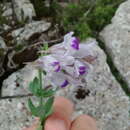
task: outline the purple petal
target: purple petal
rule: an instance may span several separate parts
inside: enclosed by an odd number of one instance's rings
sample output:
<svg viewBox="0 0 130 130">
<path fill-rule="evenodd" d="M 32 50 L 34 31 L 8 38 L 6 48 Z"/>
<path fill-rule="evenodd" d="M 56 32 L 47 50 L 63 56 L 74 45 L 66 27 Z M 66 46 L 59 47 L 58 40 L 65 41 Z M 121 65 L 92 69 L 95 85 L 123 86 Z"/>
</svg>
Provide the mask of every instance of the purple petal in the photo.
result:
<svg viewBox="0 0 130 130">
<path fill-rule="evenodd" d="M 84 75 L 86 73 L 86 69 L 85 71 L 79 71 L 80 75 Z"/>
<path fill-rule="evenodd" d="M 62 88 L 66 87 L 69 83 L 66 79 L 61 86 Z"/>
<path fill-rule="evenodd" d="M 57 61 L 53 62 L 51 65 L 54 67 L 56 67 L 55 72 L 59 72 L 61 68 L 60 63 Z"/>
<path fill-rule="evenodd" d="M 55 71 L 55 72 L 59 72 L 61 70 L 61 66 L 59 64 L 57 68 Z"/>
<path fill-rule="evenodd" d="M 75 50 L 79 50 L 79 41 L 76 37 L 72 37 L 72 42 L 71 47 L 75 49 Z"/>
<path fill-rule="evenodd" d="M 60 62 L 56 61 L 52 63 L 52 67 L 53 66 L 59 65 L 59 63 Z"/>
<path fill-rule="evenodd" d="M 86 66 L 81 66 L 80 65 L 79 70 L 83 71 L 81 70 L 86 70 Z"/>
<path fill-rule="evenodd" d="M 82 75 L 83 75 L 87 72 L 88 66 L 80 66 L 79 69 L 79 74 Z"/>
</svg>

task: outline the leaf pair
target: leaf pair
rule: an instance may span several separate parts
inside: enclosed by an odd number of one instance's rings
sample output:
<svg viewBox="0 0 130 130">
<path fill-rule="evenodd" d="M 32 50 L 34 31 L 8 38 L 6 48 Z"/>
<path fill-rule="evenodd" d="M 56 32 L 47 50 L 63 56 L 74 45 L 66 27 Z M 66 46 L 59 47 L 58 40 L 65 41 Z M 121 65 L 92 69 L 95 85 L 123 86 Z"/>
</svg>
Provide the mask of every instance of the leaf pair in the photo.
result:
<svg viewBox="0 0 130 130">
<path fill-rule="evenodd" d="M 44 97 L 44 98 L 53 96 L 55 93 L 55 91 L 51 89 L 47 90 L 43 89 L 41 89 L 40 85 L 40 81 L 39 80 L 36 76 L 33 81 L 30 83 L 29 88 L 29 89 L 32 93 L 34 95 L 38 97 Z"/>
<path fill-rule="evenodd" d="M 34 105 L 31 100 L 31 99 L 28 100 L 28 104 L 32 114 L 33 115 L 40 118 L 42 122 L 44 120 L 48 117 L 48 116 L 52 114 L 53 110 L 52 108 L 53 108 L 54 97 L 49 98 L 46 102 L 47 103 L 41 104 L 38 106 L 37 107 L 35 106 Z"/>
<path fill-rule="evenodd" d="M 31 83 L 30 81 L 29 89 L 33 94 L 37 96 L 38 92 L 40 89 L 40 82 L 38 78 L 36 76 Z"/>
</svg>

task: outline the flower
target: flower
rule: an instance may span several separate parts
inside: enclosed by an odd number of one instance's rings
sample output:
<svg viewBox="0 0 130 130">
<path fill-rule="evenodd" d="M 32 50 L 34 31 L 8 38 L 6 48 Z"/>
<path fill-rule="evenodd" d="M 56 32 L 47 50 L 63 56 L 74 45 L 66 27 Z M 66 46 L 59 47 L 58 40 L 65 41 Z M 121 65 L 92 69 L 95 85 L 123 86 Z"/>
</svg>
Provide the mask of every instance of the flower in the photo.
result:
<svg viewBox="0 0 130 130">
<path fill-rule="evenodd" d="M 57 87 L 58 86 L 63 88 L 67 86 L 69 83 L 69 82 L 66 75 L 64 73 L 60 72 L 56 73 L 58 72 L 51 72 L 53 73 L 49 73 L 45 76 L 47 76 L 47 78 L 53 86 Z"/>
<path fill-rule="evenodd" d="M 95 42 L 94 42 L 87 44 L 80 44 L 79 40 L 75 37 L 72 35 L 75 33 L 71 32 L 64 36 L 64 40 L 63 42 L 53 46 L 48 49 L 49 55 L 40 57 L 36 62 L 37 66 L 45 71 L 46 71 L 47 75 L 46 76 L 53 86 L 58 86 L 63 88 L 69 85 L 79 85 L 82 83 L 82 79 L 88 74 L 91 67 L 92 62 L 96 59 L 96 56 L 93 56 L 93 52 L 92 51 L 93 47 L 95 44 Z"/>
<path fill-rule="evenodd" d="M 83 63 L 77 60 L 75 62 L 75 67 L 76 73 L 78 77 L 81 76 L 82 76 L 88 73 L 89 67 L 90 66 L 86 65 Z"/>
<path fill-rule="evenodd" d="M 52 56 L 50 55 L 46 55 L 48 56 L 43 56 L 39 58 L 36 62 L 39 68 L 40 68 L 49 73 L 50 72 L 59 72 L 61 67 L 60 64 L 60 62 Z"/>
</svg>

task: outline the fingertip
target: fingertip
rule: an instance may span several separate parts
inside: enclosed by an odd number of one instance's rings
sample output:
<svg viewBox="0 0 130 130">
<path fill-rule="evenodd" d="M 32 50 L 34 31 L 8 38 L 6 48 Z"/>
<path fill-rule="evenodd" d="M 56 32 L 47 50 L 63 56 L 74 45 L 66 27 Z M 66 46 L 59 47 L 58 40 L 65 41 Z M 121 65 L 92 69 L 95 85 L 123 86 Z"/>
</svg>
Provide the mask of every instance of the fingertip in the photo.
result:
<svg viewBox="0 0 130 130">
<path fill-rule="evenodd" d="M 74 109 L 74 105 L 71 101 L 66 98 L 62 97 L 57 97 L 56 99 L 55 97 L 54 108 L 54 113 L 56 113 L 56 114 L 66 118 L 70 117 Z"/>
<path fill-rule="evenodd" d="M 56 97 L 54 103 L 54 111 L 52 115 L 48 117 L 45 123 L 45 130 L 69 130 L 71 123 L 71 117 L 73 110 L 74 106 L 72 102 L 69 100 L 63 97 Z"/>
<path fill-rule="evenodd" d="M 90 116 L 89 116 L 85 114 L 81 115 L 77 118 L 80 120 L 85 120 L 91 122 L 96 123 L 96 120 Z"/>
<path fill-rule="evenodd" d="M 71 129 L 72 130 L 97 130 L 96 121 L 96 120 L 91 117 L 87 115 L 82 115 L 78 117 L 72 122 Z"/>
<path fill-rule="evenodd" d="M 72 110 L 74 108 L 74 104 L 68 99 L 60 96 L 55 98 L 54 106 L 58 106 L 61 105 L 59 106 L 63 105 L 64 107 L 68 107 L 67 106 L 71 108 Z"/>
<path fill-rule="evenodd" d="M 45 130 L 69 130 L 70 124 L 68 121 L 56 116 L 57 115 L 53 115 L 49 117 L 46 121 L 45 126 Z"/>
</svg>

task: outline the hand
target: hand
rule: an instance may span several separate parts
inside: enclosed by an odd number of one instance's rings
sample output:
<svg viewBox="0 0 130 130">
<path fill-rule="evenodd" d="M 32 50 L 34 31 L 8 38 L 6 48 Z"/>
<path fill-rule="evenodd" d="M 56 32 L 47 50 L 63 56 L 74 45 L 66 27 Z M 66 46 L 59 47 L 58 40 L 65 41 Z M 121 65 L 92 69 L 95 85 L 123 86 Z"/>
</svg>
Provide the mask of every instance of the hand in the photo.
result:
<svg viewBox="0 0 130 130">
<path fill-rule="evenodd" d="M 91 117 L 87 115 L 82 115 L 77 118 L 73 121 L 72 122 L 71 118 L 73 111 L 73 106 L 72 102 L 69 101 L 69 100 L 62 97 L 59 97 L 55 99 L 54 106 L 54 113 L 50 116 L 47 118 L 45 125 L 45 130 L 97 130 L 96 123 L 96 121 Z M 34 123 L 31 127 L 23 129 L 24 130 L 36 130 L 38 122 L 38 121 Z"/>
</svg>

